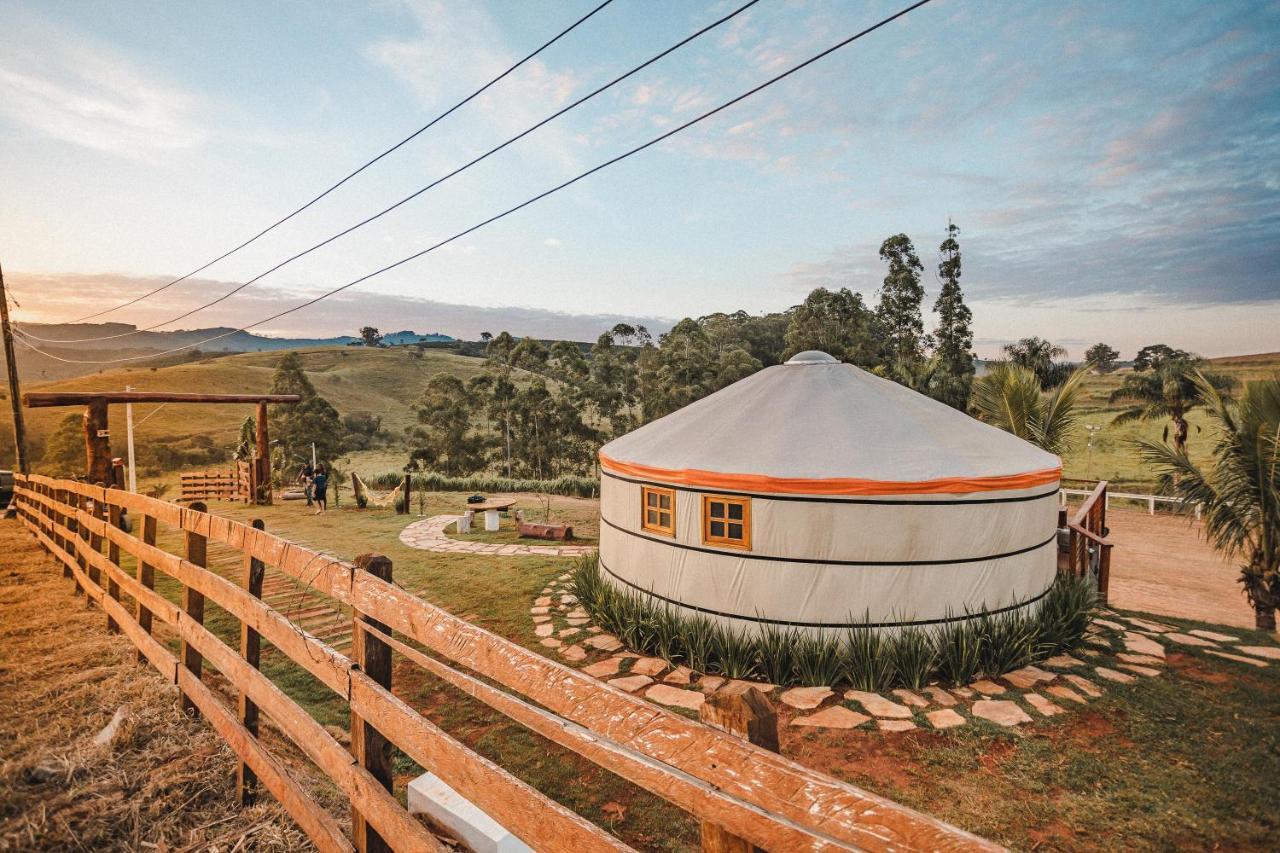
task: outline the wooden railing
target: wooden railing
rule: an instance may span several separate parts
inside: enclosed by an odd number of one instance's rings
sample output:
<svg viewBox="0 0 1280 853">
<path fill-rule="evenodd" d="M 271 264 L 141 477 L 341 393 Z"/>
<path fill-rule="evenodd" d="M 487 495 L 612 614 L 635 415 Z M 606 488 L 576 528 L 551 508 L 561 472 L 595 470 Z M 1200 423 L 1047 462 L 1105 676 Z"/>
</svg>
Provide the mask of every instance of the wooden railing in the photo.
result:
<svg viewBox="0 0 1280 853">
<path fill-rule="evenodd" d="M 110 629 L 122 632 L 163 675 L 177 684 L 184 704 L 207 720 L 240 757 L 242 797 L 249 802 L 260 786 L 274 795 L 321 850 L 442 849 L 440 843 L 392 796 L 388 742 L 447 783 L 537 850 L 626 850 L 622 842 L 451 738 L 391 692 L 391 655 L 398 654 L 544 737 L 744 841 L 768 850 L 998 849 L 973 835 L 790 761 L 773 752 L 640 699 L 474 626 L 392 584 L 390 560 L 370 554 L 347 563 L 270 535 L 258 523 L 246 524 L 208 513 L 202 505 L 182 506 L 114 489 L 37 476 L 17 477 L 15 493 L 19 516 L 90 600 L 102 607 Z M 352 609 L 354 641 L 350 659 L 306 632 L 260 599 L 262 573 L 267 565 Z M 262 638 L 349 704 L 352 724 L 350 752 L 256 667 Z M 256 735 L 261 711 L 351 800 L 353 840 L 306 792 Z M 241 622 L 240 650 L 232 649 L 202 625 L 206 599 Z M 204 568 L 210 542 L 241 553 L 245 569 L 240 585 Z M 201 678 L 206 660 L 240 693 L 238 710 L 225 705 Z M 156 546 L 158 523 L 183 533 L 182 557 Z M 176 580 L 183 589 L 180 605 L 154 591 L 156 571 Z M 181 642 L 177 656 L 152 635 L 156 620 L 171 627 Z M 139 538 L 118 526 L 125 509 Z M 136 558 L 135 574 L 121 567 L 122 553 Z"/>
<path fill-rule="evenodd" d="M 251 501 L 254 490 L 252 467 L 249 462 L 237 462 L 235 468 L 181 473 L 181 492 L 179 500 L 184 502 L 218 500 L 227 501 Z"/>
<path fill-rule="evenodd" d="M 1108 481 L 1100 481 L 1067 522 L 1069 534 L 1067 556 L 1067 568 L 1073 575 L 1090 577 L 1095 580 L 1100 603 L 1107 604 L 1112 543 L 1106 540 L 1109 531 L 1106 525 L 1107 497 Z"/>
</svg>

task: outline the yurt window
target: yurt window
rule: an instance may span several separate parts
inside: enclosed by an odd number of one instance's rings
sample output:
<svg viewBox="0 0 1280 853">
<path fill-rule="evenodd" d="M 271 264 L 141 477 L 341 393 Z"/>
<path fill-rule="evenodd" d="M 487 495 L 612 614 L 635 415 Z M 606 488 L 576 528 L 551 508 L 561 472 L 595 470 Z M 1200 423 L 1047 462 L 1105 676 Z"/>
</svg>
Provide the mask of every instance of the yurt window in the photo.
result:
<svg viewBox="0 0 1280 853">
<path fill-rule="evenodd" d="M 704 495 L 703 500 L 703 538 L 705 543 L 716 544 L 750 549 L 751 545 L 750 523 L 751 525 L 750 499 L 724 496 Z"/>
<path fill-rule="evenodd" d="M 675 492 L 671 489 L 652 487 L 642 487 L 642 529 L 669 536 L 675 536 L 674 515 Z"/>
</svg>

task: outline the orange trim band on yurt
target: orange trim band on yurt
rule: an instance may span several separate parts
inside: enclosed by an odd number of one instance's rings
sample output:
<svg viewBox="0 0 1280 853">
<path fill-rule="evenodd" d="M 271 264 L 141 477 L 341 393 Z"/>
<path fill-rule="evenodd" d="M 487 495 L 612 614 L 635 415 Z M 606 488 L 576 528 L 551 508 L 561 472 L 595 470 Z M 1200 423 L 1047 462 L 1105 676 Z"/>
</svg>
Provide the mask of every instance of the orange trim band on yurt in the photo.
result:
<svg viewBox="0 0 1280 853">
<path fill-rule="evenodd" d="M 602 468 L 613 473 L 670 484 L 709 489 L 781 494 L 818 495 L 890 495 L 959 494 L 1026 489 L 1058 482 L 1061 477 L 1061 467 L 1017 474 L 982 477 L 959 477 L 917 481 L 884 481 L 854 478 L 780 478 L 763 475 L 730 474 L 694 469 L 666 469 L 634 463 L 620 462 L 600 453 L 599 458 Z"/>
</svg>

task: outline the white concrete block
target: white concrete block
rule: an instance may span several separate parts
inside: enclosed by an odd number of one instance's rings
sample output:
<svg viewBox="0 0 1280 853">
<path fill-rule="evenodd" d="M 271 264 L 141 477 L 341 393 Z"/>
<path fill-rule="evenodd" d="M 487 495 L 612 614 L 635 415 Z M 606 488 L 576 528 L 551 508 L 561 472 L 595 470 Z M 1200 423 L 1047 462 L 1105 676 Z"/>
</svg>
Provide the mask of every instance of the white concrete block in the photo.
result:
<svg viewBox="0 0 1280 853">
<path fill-rule="evenodd" d="M 531 849 L 492 818 L 431 772 L 426 772 L 408 785 L 408 808 L 411 814 L 425 814 L 454 834 L 477 853 L 524 853 Z"/>
</svg>

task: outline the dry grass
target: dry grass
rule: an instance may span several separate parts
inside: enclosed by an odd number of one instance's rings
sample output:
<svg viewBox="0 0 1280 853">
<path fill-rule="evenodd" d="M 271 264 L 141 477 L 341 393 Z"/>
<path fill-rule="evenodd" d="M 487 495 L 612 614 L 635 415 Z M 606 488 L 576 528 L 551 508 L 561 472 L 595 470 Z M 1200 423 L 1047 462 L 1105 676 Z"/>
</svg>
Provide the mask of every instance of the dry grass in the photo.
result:
<svg viewBox="0 0 1280 853">
<path fill-rule="evenodd" d="M 106 633 L 102 613 L 72 594 L 72 585 L 15 521 L 0 524 L 0 647 L 0 850 L 310 850 L 309 842 L 273 800 L 242 810 L 235 801 L 235 757 L 205 723 L 185 718 L 176 708 L 177 691 L 148 666 L 135 663 L 135 652 L 127 640 Z M 99 745 L 94 739 L 121 712 L 115 733 Z"/>
</svg>

